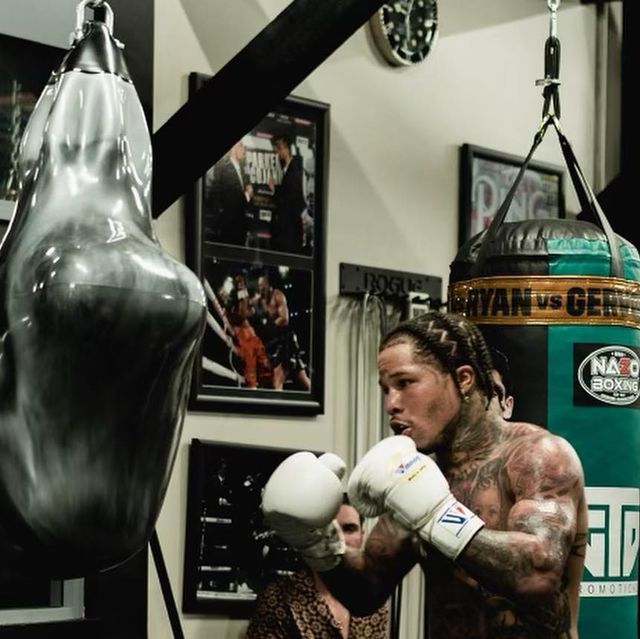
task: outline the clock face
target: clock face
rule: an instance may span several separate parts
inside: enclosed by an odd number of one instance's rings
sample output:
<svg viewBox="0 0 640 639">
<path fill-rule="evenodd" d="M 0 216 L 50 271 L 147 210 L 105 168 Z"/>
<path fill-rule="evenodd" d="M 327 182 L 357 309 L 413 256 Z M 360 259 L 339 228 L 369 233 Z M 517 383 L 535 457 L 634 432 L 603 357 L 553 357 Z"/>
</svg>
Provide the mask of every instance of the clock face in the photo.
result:
<svg viewBox="0 0 640 639">
<path fill-rule="evenodd" d="M 385 2 L 371 18 L 370 25 L 375 42 L 387 61 L 394 65 L 412 65 L 422 62 L 427 56 L 434 44 L 438 33 L 438 20 L 436 0 L 397 0 L 393 2 Z"/>
</svg>

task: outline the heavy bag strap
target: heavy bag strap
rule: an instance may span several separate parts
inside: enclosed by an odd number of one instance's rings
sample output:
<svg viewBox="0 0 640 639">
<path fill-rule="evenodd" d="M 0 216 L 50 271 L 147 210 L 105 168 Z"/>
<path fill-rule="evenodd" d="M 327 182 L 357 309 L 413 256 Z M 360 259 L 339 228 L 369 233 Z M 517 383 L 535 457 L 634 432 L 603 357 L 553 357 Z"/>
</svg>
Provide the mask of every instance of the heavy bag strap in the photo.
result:
<svg viewBox="0 0 640 639">
<path fill-rule="evenodd" d="M 619 245 L 614 232 L 608 221 L 580 167 L 576 157 L 567 138 L 562 132 L 556 117 L 549 115 L 545 119 L 535 136 L 531 149 L 524 160 L 512 185 L 488 228 L 485 233 L 480 239 L 481 245 L 471 271 L 472 278 L 482 275 L 487 255 L 509 210 L 516 192 L 532 158 L 543 138 L 549 125 L 553 124 L 558 136 L 565 161 L 575 190 L 583 210 L 590 211 L 594 220 L 602 229 L 606 237 L 610 249 L 611 261 L 610 273 L 611 277 L 623 278 L 623 268 Z"/>
<path fill-rule="evenodd" d="M 532 158 L 535 152 L 542 140 L 549 124 L 549 120 L 545 120 L 536 134 L 531 148 L 520 168 L 512 185 L 486 231 L 481 238 L 481 245 L 470 273 L 472 278 L 478 277 L 483 273 L 483 269 L 486 257 L 509 210 L 516 192 Z"/>
<path fill-rule="evenodd" d="M 568 140 L 561 130 L 556 121 L 554 124 L 566 164 L 583 211 L 590 211 L 594 221 L 600 225 L 604 232 L 610 249 L 611 261 L 610 276 L 623 278 L 624 274 L 620 247 L 615 234 L 590 185 L 583 173 L 571 146 Z"/>
</svg>

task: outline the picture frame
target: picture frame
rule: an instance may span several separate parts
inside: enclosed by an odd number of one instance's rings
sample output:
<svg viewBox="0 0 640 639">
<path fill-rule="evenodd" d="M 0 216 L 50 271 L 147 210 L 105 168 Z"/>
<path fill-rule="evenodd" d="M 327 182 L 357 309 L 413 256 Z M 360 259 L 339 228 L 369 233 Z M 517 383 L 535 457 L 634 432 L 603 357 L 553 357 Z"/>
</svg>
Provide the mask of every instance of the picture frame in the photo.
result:
<svg viewBox="0 0 640 639">
<path fill-rule="evenodd" d="M 35 105 L 53 70 L 58 67 L 65 53 L 63 49 L 38 42 L 0 33 L 0 50 L 2 50 L 2 63 L 0 67 L 0 221 L 7 221 L 11 218 L 18 192 L 18 183 L 17 166 L 19 146 L 24 130 Z"/>
<path fill-rule="evenodd" d="M 258 593 L 277 575 L 290 573 L 303 567 L 298 554 L 267 528 L 263 521 L 261 506 L 262 491 L 268 479 L 279 464 L 296 450 L 222 443 L 193 438 L 189 448 L 186 528 L 184 562 L 182 608 L 183 613 L 208 614 L 223 614 L 237 618 L 250 618 Z"/>
<path fill-rule="evenodd" d="M 459 247 L 488 227 L 504 200 L 525 158 L 466 143 L 460 147 L 459 164 L 460 173 L 459 188 Z M 548 163 L 531 160 L 515 195 L 505 221 L 517 221 L 527 219 L 562 218 L 566 217 L 565 202 L 565 171 L 563 167 Z"/>
<path fill-rule="evenodd" d="M 193 411 L 269 414 L 314 415 L 324 412 L 325 238 L 329 140 L 329 104 L 290 95 L 274 107 L 198 180 L 185 199 L 186 264 L 201 278 L 207 298 L 207 325 L 194 368 L 188 408 Z M 189 74 L 189 96 L 194 94 L 210 76 L 193 72 Z"/>
</svg>

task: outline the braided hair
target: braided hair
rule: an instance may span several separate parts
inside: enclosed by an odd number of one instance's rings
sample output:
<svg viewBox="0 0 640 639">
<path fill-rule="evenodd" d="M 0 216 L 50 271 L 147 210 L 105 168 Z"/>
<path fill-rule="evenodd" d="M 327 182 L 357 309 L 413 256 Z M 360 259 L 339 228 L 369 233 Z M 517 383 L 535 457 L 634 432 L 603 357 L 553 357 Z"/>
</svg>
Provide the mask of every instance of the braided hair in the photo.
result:
<svg viewBox="0 0 640 639">
<path fill-rule="evenodd" d="M 450 313 L 444 313 L 437 311 L 431 311 L 400 323 L 386 334 L 381 343 L 379 351 L 408 339 L 412 342 L 416 357 L 421 360 L 436 359 L 444 370 L 448 371 L 456 384 L 460 396 L 464 397 L 456 373 L 458 367 L 465 364 L 470 365 L 474 371 L 480 389 L 487 398 L 487 406 L 496 393 L 491 372 L 493 364 L 489 348 L 477 326 L 462 316 Z"/>
</svg>

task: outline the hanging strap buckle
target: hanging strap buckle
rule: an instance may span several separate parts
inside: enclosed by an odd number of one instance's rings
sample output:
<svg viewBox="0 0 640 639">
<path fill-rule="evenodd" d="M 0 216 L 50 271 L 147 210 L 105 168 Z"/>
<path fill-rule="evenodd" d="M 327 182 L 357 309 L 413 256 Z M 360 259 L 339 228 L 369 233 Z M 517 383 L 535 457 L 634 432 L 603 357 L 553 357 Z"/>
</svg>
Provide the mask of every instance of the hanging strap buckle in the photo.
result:
<svg viewBox="0 0 640 639">
<path fill-rule="evenodd" d="M 544 122 L 551 115 L 555 116 L 556 120 L 560 118 L 560 104 L 559 89 L 560 54 L 561 48 L 560 41 L 557 36 L 557 11 L 560 4 L 560 0 L 547 0 L 547 4 L 550 12 L 550 32 L 545 44 L 545 77 L 536 81 L 536 86 L 543 86 L 543 96 L 544 100 L 542 117 Z"/>
</svg>

